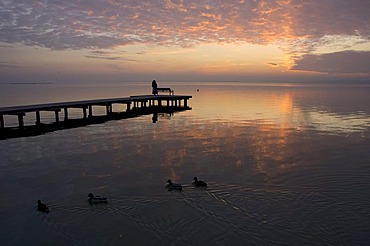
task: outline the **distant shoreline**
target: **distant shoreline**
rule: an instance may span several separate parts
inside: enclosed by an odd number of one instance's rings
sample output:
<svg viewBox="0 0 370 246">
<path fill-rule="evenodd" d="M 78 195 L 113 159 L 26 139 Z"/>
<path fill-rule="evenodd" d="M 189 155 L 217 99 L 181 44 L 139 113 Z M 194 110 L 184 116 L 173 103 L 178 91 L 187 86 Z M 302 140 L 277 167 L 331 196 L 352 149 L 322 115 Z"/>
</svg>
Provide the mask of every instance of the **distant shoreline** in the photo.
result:
<svg viewBox="0 0 370 246">
<path fill-rule="evenodd" d="M 3 84 L 8 84 L 23 85 L 27 85 L 42 84 L 55 84 L 51 82 L 11 82 L 9 83 L 5 83 Z"/>
</svg>

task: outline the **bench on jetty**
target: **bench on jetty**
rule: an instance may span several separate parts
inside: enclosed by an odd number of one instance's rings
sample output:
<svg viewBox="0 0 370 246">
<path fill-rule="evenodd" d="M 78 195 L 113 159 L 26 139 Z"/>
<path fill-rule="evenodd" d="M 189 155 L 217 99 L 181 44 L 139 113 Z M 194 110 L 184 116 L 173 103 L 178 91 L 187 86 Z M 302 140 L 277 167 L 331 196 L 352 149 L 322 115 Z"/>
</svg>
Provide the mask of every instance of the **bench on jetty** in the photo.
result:
<svg viewBox="0 0 370 246">
<path fill-rule="evenodd" d="M 53 103 L 5 107 L 0 108 L 0 132 L 6 128 L 4 117 L 6 115 L 14 115 L 18 117 L 18 129 L 21 130 L 24 128 L 24 116 L 28 113 L 34 112 L 36 115 L 36 120 L 35 125 L 42 127 L 40 111 L 53 111 L 55 114 L 55 122 L 60 123 L 59 114 L 63 109 L 64 113 L 64 121 L 66 122 L 69 120 L 68 109 L 73 108 L 80 108 L 83 112 L 83 119 L 93 118 L 93 106 L 106 106 L 106 115 L 108 116 L 114 113 L 112 104 L 126 104 L 126 113 L 131 111 L 133 109 L 145 109 L 148 107 L 154 108 L 155 107 L 163 107 L 162 102 L 167 102 L 167 107 L 178 108 L 188 108 L 187 101 L 193 96 L 169 95 L 168 96 L 162 95 L 144 95 L 140 96 L 132 96 L 124 98 L 118 98 L 102 99 L 78 101 Z M 183 106 L 180 105 L 183 100 Z M 13 129 L 16 127 L 9 127 Z M 131 108 L 132 103 L 133 107 Z"/>
<path fill-rule="evenodd" d="M 168 91 L 169 93 L 169 95 L 174 95 L 174 90 L 170 88 L 166 87 L 159 87 L 161 88 L 157 88 L 157 91 L 165 92 Z"/>
</svg>

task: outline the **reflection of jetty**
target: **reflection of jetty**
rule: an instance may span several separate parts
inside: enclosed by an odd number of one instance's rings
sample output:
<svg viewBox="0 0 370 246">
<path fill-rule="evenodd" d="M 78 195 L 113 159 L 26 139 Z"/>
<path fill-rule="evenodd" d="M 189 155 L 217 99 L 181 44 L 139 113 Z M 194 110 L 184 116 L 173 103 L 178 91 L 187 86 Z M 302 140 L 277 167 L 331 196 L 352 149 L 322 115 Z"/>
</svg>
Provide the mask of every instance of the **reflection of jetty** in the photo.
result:
<svg viewBox="0 0 370 246">
<path fill-rule="evenodd" d="M 79 101 L 42 104 L 20 106 L 6 107 L 0 108 L 0 139 L 40 134 L 56 130 L 76 127 L 104 122 L 108 120 L 129 118 L 147 114 L 166 113 L 170 113 L 190 109 L 188 106 L 188 100 L 193 96 L 169 95 L 144 95 L 140 96 L 134 96 L 123 98 L 102 99 Z M 47 124 L 41 123 L 40 111 L 51 111 L 55 113 L 55 122 Z M 14 115 L 18 117 L 18 127 L 6 127 L 4 116 Z M 77 108 L 82 110 L 82 118 L 78 119 L 69 119 L 68 109 Z M 36 121 L 34 125 L 29 126 L 25 126 L 24 121 L 25 113 L 35 113 Z M 106 115 L 93 115 L 93 106 L 106 106 Z M 113 104 L 122 104 L 126 106 L 124 111 L 120 112 L 113 112 Z M 64 120 L 60 120 L 60 113 L 63 109 Z"/>
</svg>

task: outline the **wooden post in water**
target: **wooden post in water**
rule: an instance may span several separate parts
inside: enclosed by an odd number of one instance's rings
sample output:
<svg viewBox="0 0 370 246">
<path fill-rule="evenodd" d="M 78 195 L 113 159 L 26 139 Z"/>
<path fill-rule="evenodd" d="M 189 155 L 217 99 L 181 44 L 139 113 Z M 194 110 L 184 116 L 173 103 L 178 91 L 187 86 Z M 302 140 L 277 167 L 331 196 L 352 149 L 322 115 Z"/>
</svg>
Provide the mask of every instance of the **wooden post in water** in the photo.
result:
<svg viewBox="0 0 370 246">
<path fill-rule="evenodd" d="M 68 109 L 66 106 L 64 109 L 64 121 L 67 121 L 68 119 Z"/>
<path fill-rule="evenodd" d="M 23 118 L 25 115 L 25 113 L 20 113 L 16 116 L 18 116 L 19 128 L 22 129 L 24 128 L 24 122 Z"/>
<path fill-rule="evenodd" d="M 38 125 L 42 124 L 41 123 L 40 115 L 40 111 L 36 111 L 36 120 L 35 124 Z"/>
<path fill-rule="evenodd" d="M 88 106 L 89 112 L 88 116 L 90 119 L 93 115 L 93 112 L 92 105 L 90 105 Z"/>
<path fill-rule="evenodd" d="M 83 119 L 87 119 L 87 107 L 85 106 L 81 109 L 83 109 Z"/>
<path fill-rule="evenodd" d="M 107 104 L 106 107 L 106 115 L 109 116 L 112 112 L 112 104 Z"/>
<path fill-rule="evenodd" d="M 55 115 L 56 124 L 57 123 L 59 123 L 59 113 L 60 109 L 56 109 L 55 111 L 54 109 Z"/>
<path fill-rule="evenodd" d="M 4 118 L 2 114 L 0 116 L 0 126 L 2 130 L 5 126 L 4 122 Z"/>
</svg>

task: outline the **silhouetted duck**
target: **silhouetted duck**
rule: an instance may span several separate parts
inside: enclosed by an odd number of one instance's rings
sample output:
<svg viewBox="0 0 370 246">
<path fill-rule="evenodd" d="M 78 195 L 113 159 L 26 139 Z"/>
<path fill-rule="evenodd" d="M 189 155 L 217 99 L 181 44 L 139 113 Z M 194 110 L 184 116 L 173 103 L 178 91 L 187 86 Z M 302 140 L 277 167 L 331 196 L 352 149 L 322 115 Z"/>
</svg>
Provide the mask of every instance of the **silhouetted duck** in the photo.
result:
<svg viewBox="0 0 370 246">
<path fill-rule="evenodd" d="M 46 204 L 42 203 L 41 200 L 38 200 L 37 203 L 37 207 L 38 211 L 49 213 L 50 211 L 48 207 L 47 208 Z"/>
<path fill-rule="evenodd" d="M 167 182 L 169 183 L 166 185 L 166 188 L 169 190 L 180 190 L 180 191 L 182 190 L 182 186 L 178 184 L 174 183 L 169 179 Z"/>
<path fill-rule="evenodd" d="M 197 187 L 207 187 L 207 183 L 203 181 L 197 179 L 197 177 L 195 177 L 193 178 L 194 182 L 192 184 Z"/>
<path fill-rule="evenodd" d="M 102 197 L 97 195 L 98 196 L 94 196 L 93 193 L 89 193 L 88 195 L 89 199 L 88 199 L 90 203 L 95 203 L 93 204 L 100 203 L 107 203 L 108 201 L 106 197 Z"/>
</svg>

